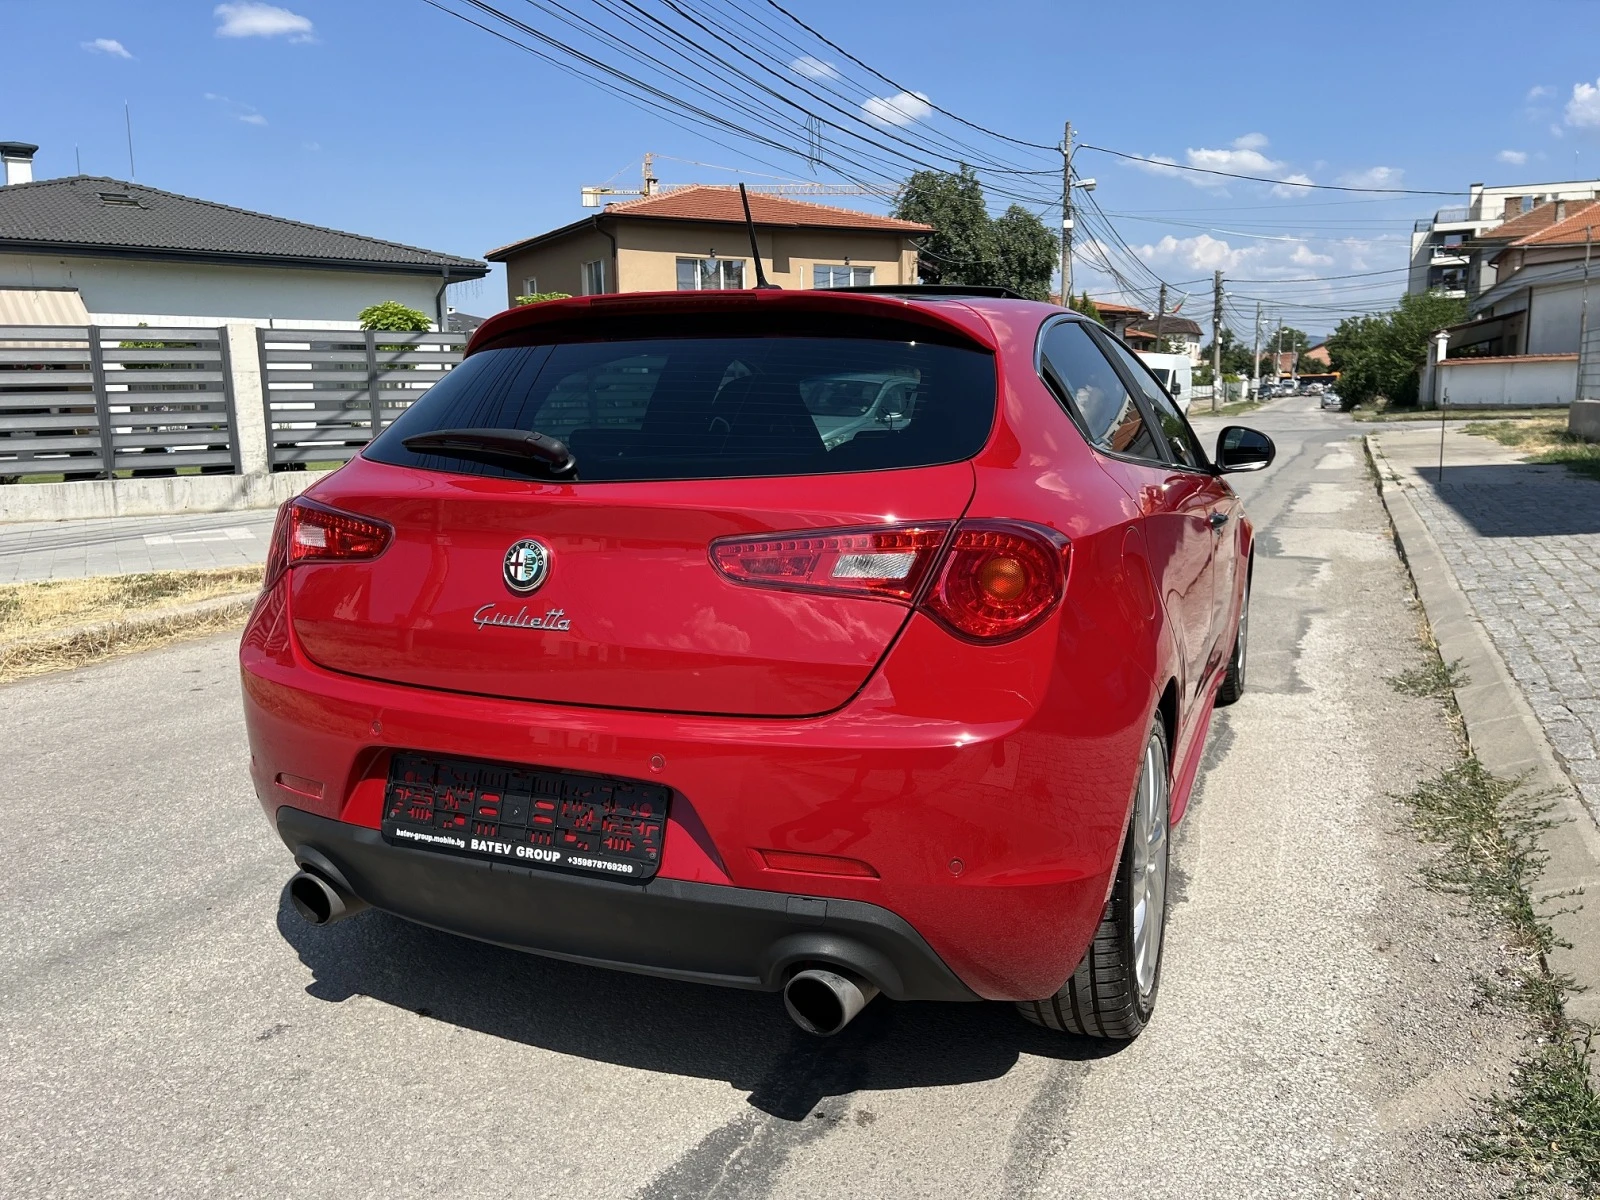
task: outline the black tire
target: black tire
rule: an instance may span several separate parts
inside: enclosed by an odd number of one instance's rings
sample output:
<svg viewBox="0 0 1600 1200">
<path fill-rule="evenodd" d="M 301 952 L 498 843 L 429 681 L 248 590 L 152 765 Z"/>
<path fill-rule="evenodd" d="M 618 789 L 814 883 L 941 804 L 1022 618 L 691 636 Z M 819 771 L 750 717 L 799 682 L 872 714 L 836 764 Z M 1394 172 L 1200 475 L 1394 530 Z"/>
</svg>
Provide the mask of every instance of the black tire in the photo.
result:
<svg viewBox="0 0 1600 1200">
<path fill-rule="evenodd" d="M 1153 722 L 1134 795 L 1135 812 L 1130 818 L 1116 880 L 1093 940 L 1073 974 L 1053 997 L 1017 1004 L 1022 1015 L 1032 1022 L 1060 1032 L 1129 1042 L 1141 1033 L 1150 1019 L 1159 989 L 1162 951 L 1167 911 L 1166 888 L 1169 854 L 1170 782 L 1166 733 L 1159 714 Z M 1161 832 L 1158 860 L 1162 886 L 1156 923 L 1158 939 L 1154 964 L 1143 987 L 1137 969 L 1135 942 L 1136 927 L 1134 885 L 1136 852 L 1134 835 L 1139 826 L 1139 806 L 1153 768 L 1159 795 L 1157 810 Z"/>
<path fill-rule="evenodd" d="M 1248 616 L 1250 597 L 1250 584 L 1247 580 L 1236 631 L 1235 641 L 1223 681 L 1219 688 L 1216 699 L 1216 706 L 1225 706 L 1233 704 L 1241 697 L 1245 689 L 1248 648 Z"/>
</svg>

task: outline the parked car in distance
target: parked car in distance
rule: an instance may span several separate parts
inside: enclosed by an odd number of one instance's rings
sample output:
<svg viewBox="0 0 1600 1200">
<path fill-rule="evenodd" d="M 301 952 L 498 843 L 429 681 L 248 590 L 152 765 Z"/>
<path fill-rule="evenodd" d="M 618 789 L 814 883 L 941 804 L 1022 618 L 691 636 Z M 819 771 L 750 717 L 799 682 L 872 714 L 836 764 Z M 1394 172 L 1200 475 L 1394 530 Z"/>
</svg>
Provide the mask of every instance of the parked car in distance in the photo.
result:
<svg viewBox="0 0 1600 1200">
<path fill-rule="evenodd" d="M 879 427 L 893 429 L 908 421 L 917 391 L 917 379 L 902 375 L 826 375 L 802 384 L 802 397 L 826 449 L 831 450 L 848 441 L 863 430 Z"/>
<path fill-rule="evenodd" d="M 1267 436 L 1236 425 L 1221 430 L 1213 460 L 1155 378 L 1124 344 L 1073 312 L 1026 301 L 901 287 L 888 294 L 764 290 L 587 296 L 512 309 L 481 325 L 461 362 L 357 457 L 279 510 L 263 589 L 239 647 L 252 780 L 260 805 L 296 863 L 287 891 L 300 915 L 320 926 L 373 907 L 434 928 L 554 957 L 677 979 L 782 993 L 793 1021 L 812 1034 L 835 1034 L 880 992 L 895 1000 L 1014 1001 L 1028 1020 L 1075 1034 L 1129 1040 L 1146 1026 L 1158 996 L 1168 892 L 1169 831 L 1188 803 L 1214 705 L 1234 702 L 1246 685 L 1253 530 L 1227 474 L 1267 468 L 1276 452 Z M 898 380 L 916 381 L 897 418 L 863 420 Z M 851 415 L 831 412 L 843 381 L 862 382 Z"/>
<path fill-rule="evenodd" d="M 1320 403 L 1320 407 L 1325 410 L 1330 409 L 1337 410 L 1342 407 L 1342 400 L 1336 393 L 1330 389 L 1325 389 L 1322 393 Z"/>
</svg>

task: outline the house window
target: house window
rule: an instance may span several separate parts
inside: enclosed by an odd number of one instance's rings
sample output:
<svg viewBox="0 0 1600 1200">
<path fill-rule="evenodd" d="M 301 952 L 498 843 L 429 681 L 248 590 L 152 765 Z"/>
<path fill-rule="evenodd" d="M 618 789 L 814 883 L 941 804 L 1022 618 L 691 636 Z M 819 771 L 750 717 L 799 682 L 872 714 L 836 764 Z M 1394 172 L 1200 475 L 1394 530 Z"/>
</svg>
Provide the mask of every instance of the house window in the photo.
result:
<svg viewBox="0 0 1600 1200">
<path fill-rule="evenodd" d="M 699 290 L 744 289 L 744 260 L 717 259 L 713 257 L 704 259 L 681 257 L 676 259 L 676 290 Z"/>
<path fill-rule="evenodd" d="M 813 269 L 813 287 L 819 289 L 859 286 L 872 286 L 874 282 L 875 268 L 844 265 L 816 264 Z"/>
<path fill-rule="evenodd" d="M 582 264 L 582 286 L 584 295 L 595 295 L 604 294 L 605 290 L 604 264 L 603 260 L 593 260 Z"/>
<path fill-rule="evenodd" d="M 539 293 L 537 277 L 526 277 L 523 281 L 521 295 L 534 295 Z"/>
</svg>

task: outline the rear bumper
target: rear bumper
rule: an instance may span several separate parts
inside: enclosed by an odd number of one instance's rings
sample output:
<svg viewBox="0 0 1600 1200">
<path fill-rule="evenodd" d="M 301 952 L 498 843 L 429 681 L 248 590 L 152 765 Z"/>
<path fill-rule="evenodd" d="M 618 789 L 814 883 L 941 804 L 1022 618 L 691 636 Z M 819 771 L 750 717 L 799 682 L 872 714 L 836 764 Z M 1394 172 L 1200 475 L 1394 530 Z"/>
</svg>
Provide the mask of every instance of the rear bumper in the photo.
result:
<svg viewBox="0 0 1600 1200">
<path fill-rule="evenodd" d="M 300 864 L 332 875 L 372 906 L 416 922 L 491 943 L 570 961 L 688 981 L 759 990 L 777 990 L 797 964 L 822 962 L 850 969 L 896 1000 L 967 1001 L 978 1000 L 906 921 L 880 906 L 857 901 L 795 895 L 662 878 L 637 886 L 508 865 L 485 863 L 391 846 L 376 831 L 283 806 L 276 813 L 277 830 Z"/>
</svg>

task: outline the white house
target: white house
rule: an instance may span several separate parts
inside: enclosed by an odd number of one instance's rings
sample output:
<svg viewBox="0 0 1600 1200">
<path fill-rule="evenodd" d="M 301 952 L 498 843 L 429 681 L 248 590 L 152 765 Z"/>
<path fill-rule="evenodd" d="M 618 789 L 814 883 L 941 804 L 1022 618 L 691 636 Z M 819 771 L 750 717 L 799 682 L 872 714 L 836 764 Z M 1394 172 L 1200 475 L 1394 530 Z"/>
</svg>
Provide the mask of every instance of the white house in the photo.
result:
<svg viewBox="0 0 1600 1200">
<path fill-rule="evenodd" d="M 484 262 L 271 216 L 107 177 L 75 176 L 34 182 L 31 167 L 35 145 L 0 141 L 6 184 L 0 187 L 0 325 L 34 323 L 27 314 L 60 307 L 65 298 L 42 293 L 75 293 L 94 325 L 211 326 L 234 323 L 312 328 L 355 328 L 362 308 L 387 300 L 396 300 L 446 322 L 445 288 L 450 284 L 483 278 L 490 270 Z"/>
</svg>

